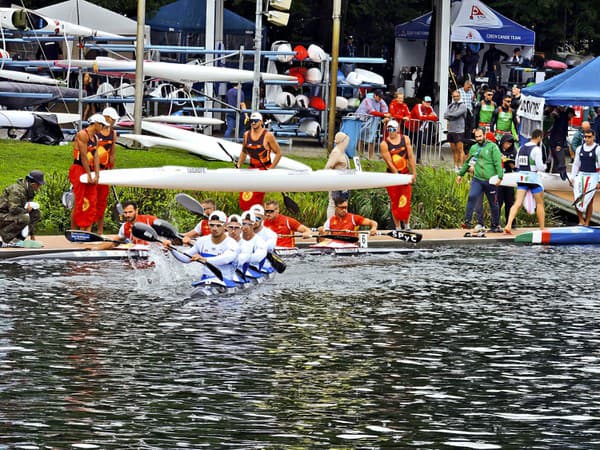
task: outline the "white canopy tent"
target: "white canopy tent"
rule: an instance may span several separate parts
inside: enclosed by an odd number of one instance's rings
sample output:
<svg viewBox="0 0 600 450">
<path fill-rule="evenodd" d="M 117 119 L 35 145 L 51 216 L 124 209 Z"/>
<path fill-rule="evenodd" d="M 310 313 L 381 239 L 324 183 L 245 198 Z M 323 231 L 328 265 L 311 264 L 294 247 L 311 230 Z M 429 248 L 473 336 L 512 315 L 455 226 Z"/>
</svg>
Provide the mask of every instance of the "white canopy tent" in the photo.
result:
<svg viewBox="0 0 600 450">
<path fill-rule="evenodd" d="M 122 15 L 89 2 L 85 0 L 66 0 L 66 1 L 36 10 L 36 11 L 49 17 L 58 19 L 85 26 L 90 28 L 125 36 L 135 36 L 136 32 L 137 22 Z"/>
</svg>

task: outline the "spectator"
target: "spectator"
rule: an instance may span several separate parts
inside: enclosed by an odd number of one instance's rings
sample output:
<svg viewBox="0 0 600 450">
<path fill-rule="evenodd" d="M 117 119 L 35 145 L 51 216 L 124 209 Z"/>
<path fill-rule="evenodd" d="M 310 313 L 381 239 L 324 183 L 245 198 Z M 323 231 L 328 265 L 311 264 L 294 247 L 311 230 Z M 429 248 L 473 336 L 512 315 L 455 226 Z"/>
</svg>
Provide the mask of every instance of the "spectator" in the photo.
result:
<svg viewBox="0 0 600 450">
<path fill-rule="evenodd" d="M 452 94 L 452 101 L 449 105 L 443 117 L 447 120 L 447 138 L 453 153 L 454 167 L 456 172 L 458 173 L 463 163 L 464 156 L 463 143 L 465 128 L 465 118 L 467 114 L 467 108 L 461 99 L 461 95 L 457 89 Z"/>
<path fill-rule="evenodd" d="M 429 140 L 433 135 L 434 129 L 431 125 L 439 120 L 431 105 L 432 100 L 430 96 L 425 96 L 422 102 L 415 105 L 411 112 L 411 120 L 409 128 L 411 132 L 412 141 L 416 144 L 416 162 L 420 164 L 421 158 L 423 140 Z"/>
<path fill-rule="evenodd" d="M 362 155 L 364 151 L 364 143 L 368 144 L 368 159 L 374 159 L 374 144 L 382 117 L 389 117 L 388 107 L 383 98 L 383 93 L 381 89 L 376 89 L 373 93 L 373 98 L 365 97 L 356 112 L 360 117 L 363 122 L 360 133 L 360 138 L 358 144 L 359 153 Z"/>
</svg>

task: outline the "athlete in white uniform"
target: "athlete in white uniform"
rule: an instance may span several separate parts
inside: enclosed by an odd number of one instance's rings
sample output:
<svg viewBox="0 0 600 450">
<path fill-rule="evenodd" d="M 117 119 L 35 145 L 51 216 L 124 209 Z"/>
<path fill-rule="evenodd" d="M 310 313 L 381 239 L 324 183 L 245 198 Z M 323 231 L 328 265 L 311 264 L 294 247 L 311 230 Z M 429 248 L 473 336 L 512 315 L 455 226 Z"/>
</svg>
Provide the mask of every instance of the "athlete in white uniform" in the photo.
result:
<svg viewBox="0 0 600 450">
<path fill-rule="evenodd" d="M 600 152 L 600 146 L 594 140 L 594 130 L 586 130 L 583 135 L 584 137 L 584 143 L 577 148 L 570 176 L 570 181 L 573 185 L 573 188 L 576 210 L 579 220 L 579 225 L 589 226 L 593 211 L 593 200 L 599 186 Z"/>
</svg>

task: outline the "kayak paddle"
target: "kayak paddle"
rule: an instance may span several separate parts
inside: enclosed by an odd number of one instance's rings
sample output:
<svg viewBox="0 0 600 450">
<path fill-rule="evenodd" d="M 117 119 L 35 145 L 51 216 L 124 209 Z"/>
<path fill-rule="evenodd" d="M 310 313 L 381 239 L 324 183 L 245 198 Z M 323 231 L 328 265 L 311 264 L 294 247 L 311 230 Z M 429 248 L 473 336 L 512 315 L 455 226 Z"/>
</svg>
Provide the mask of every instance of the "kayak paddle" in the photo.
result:
<svg viewBox="0 0 600 450">
<path fill-rule="evenodd" d="M 79 230 L 65 230 L 65 236 L 68 241 L 78 243 L 108 242 L 118 244 L 122 244 L 123 242 L 116 240 L 111 239 L 89 231 Z"/>
</svg>

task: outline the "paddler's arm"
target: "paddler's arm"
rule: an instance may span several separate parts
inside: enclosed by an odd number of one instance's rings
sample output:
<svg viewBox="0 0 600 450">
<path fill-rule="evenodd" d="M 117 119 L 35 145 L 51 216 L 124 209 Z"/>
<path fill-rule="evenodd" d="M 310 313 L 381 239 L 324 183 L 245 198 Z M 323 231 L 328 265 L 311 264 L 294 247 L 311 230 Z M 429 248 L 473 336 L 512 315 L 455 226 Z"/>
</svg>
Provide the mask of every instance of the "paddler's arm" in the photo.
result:
<svg viewBox="0 0 600 450">
<path fill-rule="evenodd" d="M 272 160 L 271 169 L 276 168 L 282 156 L 282 151 L 273 134 L 267 131 L 266 139 L 269 150 L 275 154 L 275 158 Z"/>
<path fill-rule="evenodd" d="M 312 236 L 310 228 L 302 224 L 300 224 L 296 231 L 300 233 L 302 233 L 303 238 L 311 238 Z"/>
<path fill-rule="evenodd" d="M 381 142 L 380 147 L 380 153 L 382 158 L 386 164 L 388 169 L 394 174 L 398 173 L 398 169 L 394 166 L 388 147 L 387 143 L 385 140 Z"/>
<path fill-rule="evenodd" d="M 242 148 L 240 152 L 236 166 L 239 170 L 242 166 L 246 160 L 247 156 L 246 146 L 247 138 L 249 131 L 247 131 L 244 135 L 243 139 Z"/>
<path fill-rule="evenodd" d="M 94 160 L 94 166 L 95 178 L 94 183 L 97 184 L 99 180 L 100 165 L 99 158 L 99 153 L 97 150 L 94 154 L 93 158 Z"/>
<path fill-rule="evenodd" d="M 369 232 L 370 236 L 375 236 L 377 233 L 378 223 L 374 220 L 366 218 L 365 219 L 361 225 L 365 226 L 369 226 L 370 228 Z"/>
</svg>

